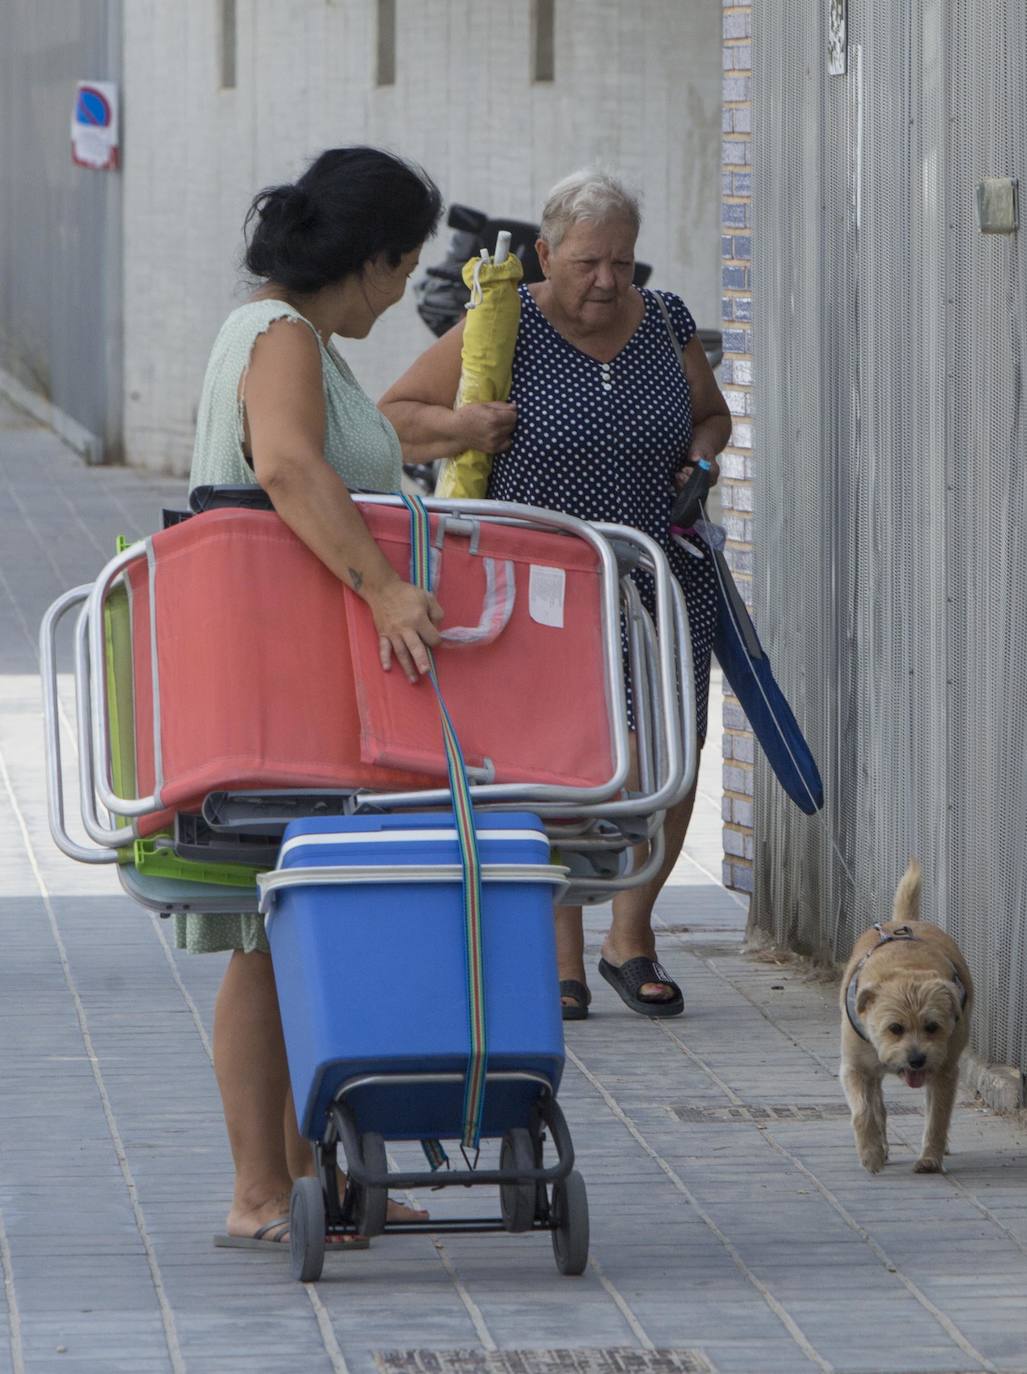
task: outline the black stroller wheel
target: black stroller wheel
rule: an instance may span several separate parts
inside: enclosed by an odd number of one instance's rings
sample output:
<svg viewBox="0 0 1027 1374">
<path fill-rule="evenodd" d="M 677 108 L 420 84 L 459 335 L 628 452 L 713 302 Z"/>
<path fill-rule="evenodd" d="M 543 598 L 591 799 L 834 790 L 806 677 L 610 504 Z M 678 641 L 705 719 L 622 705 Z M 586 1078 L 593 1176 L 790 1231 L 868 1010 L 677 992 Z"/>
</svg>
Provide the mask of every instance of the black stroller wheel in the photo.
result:
<svg viewBox="0 0 1027 1374">
<path fill-rule="evenodd" d="M 533 1183 L 502 1183 L 499 1190 L 501 1215 L 507 1230 L 512 1233 L 524 1232 L 530 1229 L 534 1218 L 536 1202 L 536 1189 Z M 522 1127 L 515 1127 L 506 1132 L 502 1139 L 500 1154 L 500 1169 L 517 1172 L 532 1169 L 536 1166 L 534 1145 L 529 1131 Z"/>
<path fill-rule="evenodd" d="M 294 1182 L 291 1196 L 290 1211 L 290 1251 L 292 1276 L 302 1282 L 314 1282 L 320 1277 L 323 1269 L 325 1246 L 325 1210 L 323 1194 L 319 1178 L 303 1177 Z"/>
<path fill-rule="evenodd" d="M 557 1268 L 562 1275 L 572 1276 L 581 1275 L 587 1265 L 589 1244 L 589 1217 L 585 1184 L 577 1170 L 572 1170 L 566 1178 L 553 1184 L 551 1216 L 552 1220 L 552 1241 Z"/>
<path fill-rule="evenodd" d="M 359 1185 L 355 1221 L 358 1232 L 368 1237 L 380 1235 L 385 1229 L 387 1213 L 388 1195 L 387 1187 Z M 384 1176 L 389 1172 L 385 1144 L 382 1135 L 376 1132 L 365 1132 L 361 1137 L 361 1152 L 364 1169 L 373 1175 Z"/>
</svg>

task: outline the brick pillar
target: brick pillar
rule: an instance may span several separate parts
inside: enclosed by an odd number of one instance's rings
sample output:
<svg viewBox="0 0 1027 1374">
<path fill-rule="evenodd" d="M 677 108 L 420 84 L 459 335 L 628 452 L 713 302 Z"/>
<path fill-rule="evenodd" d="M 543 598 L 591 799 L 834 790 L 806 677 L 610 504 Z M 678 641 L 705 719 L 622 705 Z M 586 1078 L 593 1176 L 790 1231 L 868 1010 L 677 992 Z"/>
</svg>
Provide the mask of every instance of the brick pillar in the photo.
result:
<svg viewBox="0 0 1027 1374">
<path fill-rule="evenodd" d="M 727 557 L 742 595 L 751 608 L 753 555 L 752 418 L 751 152 L 752 4 L 723 0 L 722 211 L 722 322 L 725 354 L 718 375 L 734 419 L 733 437 L 721 460 L 721 503 L 728 539 Z M 723 714 L 723 806 L 724 880 L 727 886 L 748 892 L 752 890 L 754 740 L 737 701 L 725 687 Z"/>
</svg>

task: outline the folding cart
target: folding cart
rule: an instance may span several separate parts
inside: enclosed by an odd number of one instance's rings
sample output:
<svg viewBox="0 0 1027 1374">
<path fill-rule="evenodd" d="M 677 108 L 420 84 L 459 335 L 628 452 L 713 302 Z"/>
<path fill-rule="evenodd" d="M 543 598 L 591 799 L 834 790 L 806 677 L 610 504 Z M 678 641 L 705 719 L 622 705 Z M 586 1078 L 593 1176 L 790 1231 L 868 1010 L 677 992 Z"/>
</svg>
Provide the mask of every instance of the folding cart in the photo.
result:
<svg viewBox="0 0 1027 1374">
<path fill-rule="evenodd" d="M 450 635 L 435 655 L 438 681 L 466 762 L 481 889 L 479 986 L 467 985 L 468 951 L 462 904 L 467 823 L 460 829 L 432 691 L 379 668 L 375 630 L 364 605 L 329 573 L 272 512 L 228 508 L 197 515 L 119 551 L 95 580 L 60 597 L 44 616 L 41 638 L 51 832 L 62 851 L 82 862 L 115 864 L 123 887 L 142 905 L 157 912 L 264 912 L 272 951 L 299 1125 L 315 1147 L 319 1175 L 294 1188 L 289 1235 L 294 1273 L 307 1281 L 320 1276 L 326 1235 L 421 1230 L 550 1230 L 560 1272 L 580 1274 L 587 1260 L 589 1213 L 567 1126 L 557 1100 L 564 1051 L 551 922 L 554 900 L 587 904 L 648 880 L 662 860 L 662 818 L 695 779 L 696 739 L 690 643 L 683 597 L 657 544 L 636 530 L 503 503 L 429 501 L 431 564 Z M 386 1222 L 386 1189 L 498 1184 L 500 1216 Z M 87 842 L 67 830 L 57 667 L 59 626 L 72 614 L 79 816 Z M 466 1027 L 480 997 L 479 1135 L 500 1142 L 498 1167 L 450 1167 L 440 1141 L 467 1138 L 467 1095 L 475 1044 Z M 410 515 L 398 497 L 361 496 L 362 512 L 385 555 L 406 576 L 410 557 Z M 390 1172 L 385 1149 L 387 1140 L 422 1139 L 432 1168 Z M 622 619 L 635 707 L 637 761 L 633 783 L 625 707 Z M 656 612 L 646 614 L 631 575 L 638 570 L 653 579 Z M 396 953 L 386 980 L 367 977 L 367 968 Z M 336 1170 L 341 1145 L 349 1182 L 340 1194 Z"/>
</svg>

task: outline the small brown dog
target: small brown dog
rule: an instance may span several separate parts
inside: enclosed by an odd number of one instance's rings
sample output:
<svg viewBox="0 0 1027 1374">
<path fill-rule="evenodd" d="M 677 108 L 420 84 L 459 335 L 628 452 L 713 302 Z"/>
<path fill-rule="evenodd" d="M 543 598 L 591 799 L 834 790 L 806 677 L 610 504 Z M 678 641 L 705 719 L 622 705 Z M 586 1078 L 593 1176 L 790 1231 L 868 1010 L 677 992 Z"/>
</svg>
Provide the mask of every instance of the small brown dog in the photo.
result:
<svg viewBox="0 0 1027 1374">
<path fill-rule="evenodd" d="M 859 1160 L 870 1173 L 879 1173 L 887 1158 L 886 1114 L 881 1085 L 885 1073 L 899 1074 L 910 1088 L 927 1088 L 927 1115 L 917 1172 L 941 1172 L 957 1087 L 959 1059 L 967 1043 L 974 993 L 969 969 L 957 945 L 944 931 L 919 919 L 921 868 L 912 859 L 895 893 L 892 920 L 865 933 L 856 943 L 842 980 L 842 1082 L 851 1113 Z"/>
</svg>

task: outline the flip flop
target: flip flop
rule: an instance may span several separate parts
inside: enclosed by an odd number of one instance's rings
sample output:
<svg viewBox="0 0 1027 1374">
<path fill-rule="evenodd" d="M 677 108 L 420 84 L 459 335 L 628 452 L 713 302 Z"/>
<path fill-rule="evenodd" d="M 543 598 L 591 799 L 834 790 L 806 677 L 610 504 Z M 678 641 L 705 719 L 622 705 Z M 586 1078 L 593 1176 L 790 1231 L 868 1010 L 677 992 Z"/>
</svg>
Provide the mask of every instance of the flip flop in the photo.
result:
<svg viewBox="0 0 1027 1374">
<path fill-rule="evenodd" d="M 571 979 L 560 980 L 559 989 L 561 998 L 568 997 L 574 999 L 573 1005 L 561 1004 L 562 1020 L 567 1021 L 587 1019 L 589 1013 L 588 1009 L 591 1001 L 591 993 L 587 986 L 579 981 Z"/>
<path fill-rule="evenodd" d="M 627 961 L 618 968 L 601 957 L 598 966 L 599 973 L 614 989 L 629 1008 L 641 1015 L 651 1017 L 668 1017 L 682 1014 L 684 1007 L 681 989 L 657 962 L 644 955 Z M 640 996 L 639 989 L 648 983 L 661 983 L 672 989 L 673 996 L 660 1000 Z"/>
<path fill-rule="evenodd" d="M 238 1236 L 226 1234 L 216 1234 L 213 1238 L 214 1247 L 256 1250 L 275 1249 L 279 1250 L 288 1249 L 289 1243 L 285 1236 L 290 1220 L 287 1215 L 272 1220 L 262 1226 L 251 1236 Z M 326 1250 L 365 1250 L 369 1248 L 370 1238 L 354 1236 L 352 1239 L 326 1243 Z"/>
</svg>

